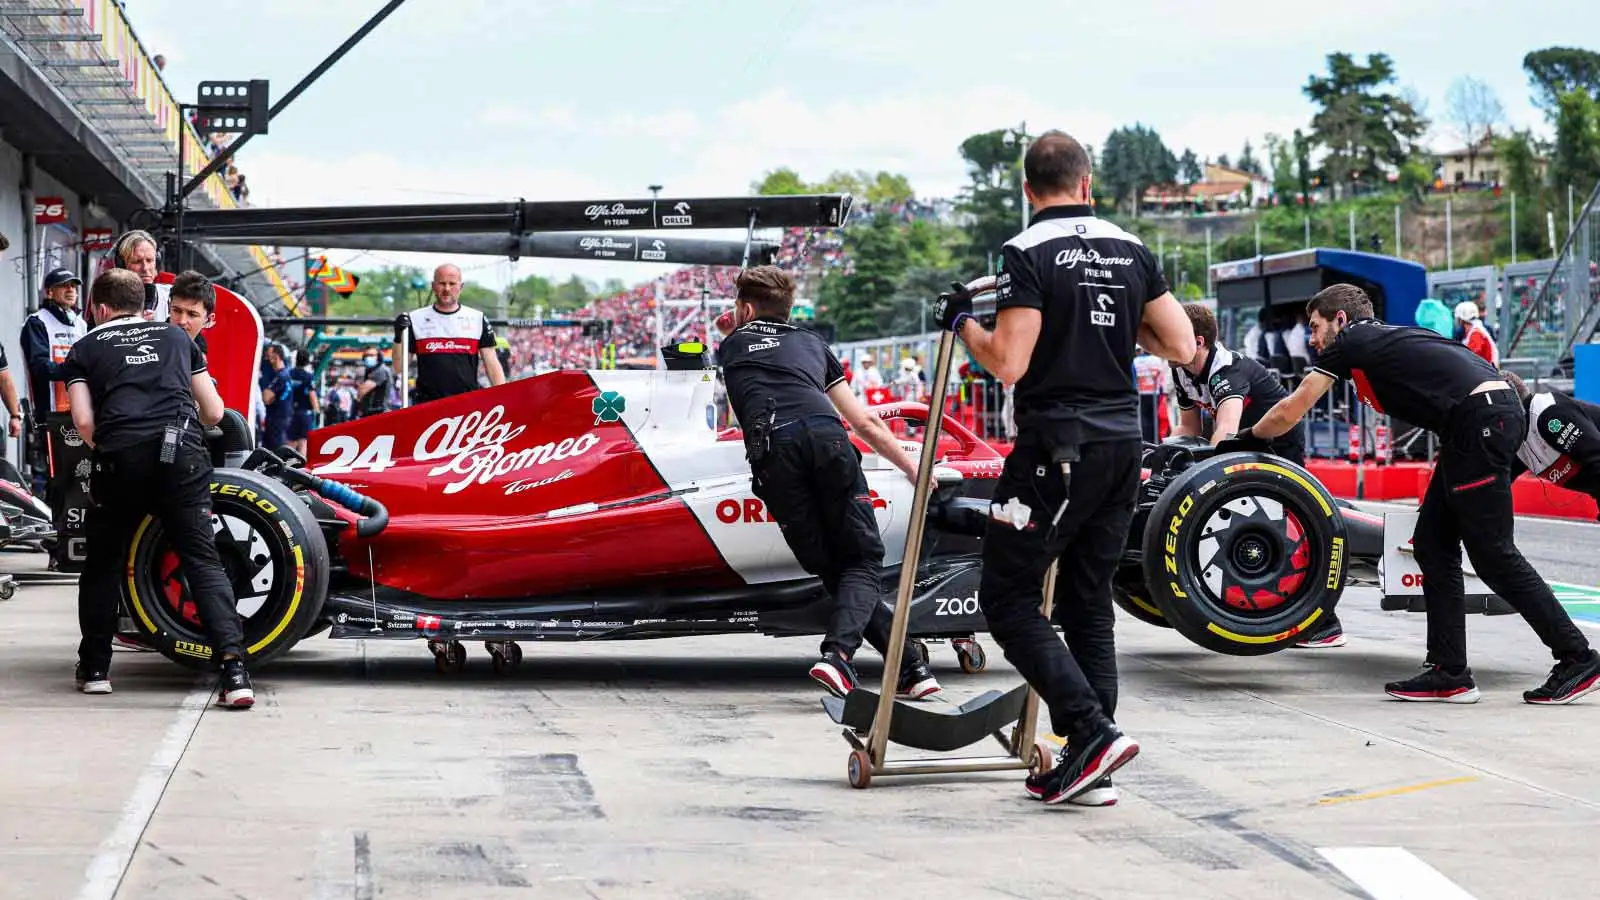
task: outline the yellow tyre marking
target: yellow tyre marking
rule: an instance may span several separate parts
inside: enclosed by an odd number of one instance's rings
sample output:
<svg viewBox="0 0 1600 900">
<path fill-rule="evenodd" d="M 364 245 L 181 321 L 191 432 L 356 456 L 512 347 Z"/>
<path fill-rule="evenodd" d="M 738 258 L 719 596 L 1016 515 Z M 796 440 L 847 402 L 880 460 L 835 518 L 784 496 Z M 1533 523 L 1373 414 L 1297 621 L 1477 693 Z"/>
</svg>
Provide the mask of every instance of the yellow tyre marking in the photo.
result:
<svg viewBox="0 0 1600 900">
<path fill-rule="evenodd" d="M 1164 618 L 1164 614 L 1155 606 L 1148 601 L 1140 597 L 1129 594 L 1128 598 L 1135 606 L 1149 614 L 1159 618 Z"/>
<path fill-rule="evenodd" d="M 1208 623 L 1207 629 L 1231 641 L 1247 644 L 1262 645 L 1276 643 L 1305 632 L 1309 626 L 1322 615 L 1322 609 L 1314 609 L 1311 615 L 1295 626 L 1285 631 L 1270 636 L 1256 637 L 1241 635 L 1223 628 L 1214 623 Z"/>
<path fill-rule="evenodd" d="M 1273 472 L 1288 478 L 1305 488 L 1315 499 L 1327 517 L 1332 518 L 1334 514 L 1333 510 L 1323 497 L 1322 492 L 1318 490 L 1308 481 L 1296 473 L 1275 464 L 1258 462 L 1256 463 L 1241 463 L 1232 465 L 1224 469 L 1224 474 L 1230 474 L 1236 471 L 1247 470 L 1261 470 Z"/>
</svg>

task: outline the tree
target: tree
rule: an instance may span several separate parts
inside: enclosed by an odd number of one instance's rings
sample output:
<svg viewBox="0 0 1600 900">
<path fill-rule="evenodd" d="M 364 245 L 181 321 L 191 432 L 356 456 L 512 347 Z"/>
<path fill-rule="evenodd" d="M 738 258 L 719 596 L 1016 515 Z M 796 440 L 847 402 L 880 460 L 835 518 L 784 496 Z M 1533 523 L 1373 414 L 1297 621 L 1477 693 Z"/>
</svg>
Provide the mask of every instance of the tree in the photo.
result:
<svg viewBox="0 0 1600 900">
<path fill-rule="evenodd" d="M 856 223 L 844 231 L 845 250 L 853 259 L 854 273 L 848 276 L 831 275 L 824 278 L 819 293 L 820 310 L 835 326 L 837 339 L 844 341 L 881 336 L 893 310 L 891 301 L 906 273 L 909 248 L 905 233 L 887 212 L 880 211 L 866 221 Z"/>
<path fill-rule="evenodd" d="M 1279 204 L 1285 204 L 1298 193 L 1299 185 L 1295 171 L 1295 159 L 1292 144 L 1275 133 L 1268 133 L 1265 138 L 1268 160 L 1272 167 L 1273 190 Z"/>
<path fill-rule="evenodd" d="M 1503 121 L 1504 111 L 1492 88 L 1484 82 L 1468 75 L 1453 81 L 1446 94 L 1446 108 L 1444 120 L 1450 130 L 1465 146 L 1468 160 L 1468 181 L 1475 180 L 1475 162 L 1491 128 Z"/>
<path fill-rule="evenodd" d="M 1022 172 L 1019 163 L 1019 148 L 1005 129 L 971 135 L 961 143 L 959 151 L 966 164 L 969 182 L 958 197 L 958 210 L 970 218 L 965 230 L 969 240 L 960 265 L 964 272 L 987 273 L 990 254 L 998 256 L 1000 246 L 1020 231 L 1022 218 L 1021 193 Z"/>
<path fill-rule="evenodd" d="M 1230 157 L 1225 153 L 1218 155 L 1216 165 L 1226 168 L 1234 168 L 1230 160 Z"/>
<path fill-rule="evenodd" d="M 1559 97 L 1573 90 L 1587 89 L 1592 96 L 1600 98 L 1600 53 L 1578 48 L 1553 46 L 1525 54 L 1523 67 L 1529 79 L 1533 102 L 1552 121 L 1557 118 L 1559 111 Z"/>
<path fill-rule="evenodd" d="M 1587 89 L 1576 89 L 1560 95 L 1557 101 L 1556 138 L 1550 169 L 1552 184 L 1563 191 L 1567 185 L 1571 185 L 1581 203 L 1600 179 L 1600 106 Z"/>
<path fill-rule="evenodd" d="M 1539 248 L 1546 242 L 1545 211 L 1551 209 L 1551 192 L 1541 177 L 1537 167 L 1538 148 L 1530 131 L 1522 130 L 1494 140 L 1495 155 L 1501 169 L 1503 185 L 1517 198 L 1519 210 L 1516 233 L 1516 241 L 1519 248 Z"/>
<path fill-rule="evenodd" d="M 1185 185 L 1191 185 L 1203 179 L 1204 173 L 1194 152 L 1190 148 L 1185 148 L 1178 161 L 1180 176 Z"/>
<path fill-rule="evenodd" d="M 1335 53 L 1327 55 L 1328 77 L 1311 76 L 1302 91 L 1320 108 L 1312 120 L 1312 141 L 1328 150 L 1323 162 L 1324 178 L 1339 191 L 1345 186 L 1352 190 L 1360 184 L 1379 185 L 1386 179 L 1380 166 L 1400 167 L 1414 151 L 1416 142 L 1425 132 L 1428 123 L 1410 100 L 1380 89 L 1397 81 L 1392 60 L 1386 53 L 1369 53 L 1365 66 L 1356 62 L 1349 53 Z"/>
<path fill-rule="evenodd" d="M 1142 198 L 1148 188 L 1155 185 L 1172 184 L 1178 179 L 1179 162 L 1165 145 L 1156 131 L 1140 124 L 1115 130 L 1107 136 L 1101 160 L 1101 179 L 1118 206 L 1128 204 L 1134 217 L 1138 216 Z"/>
<path fill-rule="evenodd" d="M 1310 153 L 1311 141 L 1300 129 L 1296 129 L 1293 135 L 1293 143 L 1296 174 L 1302 203 L 1309 206 L 1311 202 L 1312 178 L 1312 169 L 1310 161 Z"/>
<path fill-rule="evenodd" d="M 792 168 L 783 167 L 766 173 L 761 180 L 752 184 L 752 189 L 759 195 L 793 195 L 811 193 L 810 189 Z"/>
<path fill-rule="evenodd" d="M 1255 175 L 1262 175 L 1263 171 L 1260 163 L 1254 154 L 1251 142 L 1247 139 L 1237 162 L 1237 169 Z"/>
</svg>

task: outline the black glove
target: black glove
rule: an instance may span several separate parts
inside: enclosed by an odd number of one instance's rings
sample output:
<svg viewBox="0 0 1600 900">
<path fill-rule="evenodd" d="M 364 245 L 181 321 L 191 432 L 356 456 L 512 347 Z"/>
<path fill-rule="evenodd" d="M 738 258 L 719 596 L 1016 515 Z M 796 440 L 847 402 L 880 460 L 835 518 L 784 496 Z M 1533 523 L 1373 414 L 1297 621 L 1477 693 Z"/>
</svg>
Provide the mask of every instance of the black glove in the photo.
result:
<svg viewBox="0 0 1600 900">
<path fill-rule="evenodd" d="M 1270 452 L 1270 441 L 1255 434 L 1247 428 L 1217 443 L 1214 450 L 1219 454 L 1233 452 Z"/>
<path fill-rule="evenodd" d="M 939 294 L 934 308 L 937 321 L 941 329 L 958 332 L 966 319 L 972 318 L 973 296 L 966 286 L 958 282 L 952 282 L 953 291 Z"/>
</svg>

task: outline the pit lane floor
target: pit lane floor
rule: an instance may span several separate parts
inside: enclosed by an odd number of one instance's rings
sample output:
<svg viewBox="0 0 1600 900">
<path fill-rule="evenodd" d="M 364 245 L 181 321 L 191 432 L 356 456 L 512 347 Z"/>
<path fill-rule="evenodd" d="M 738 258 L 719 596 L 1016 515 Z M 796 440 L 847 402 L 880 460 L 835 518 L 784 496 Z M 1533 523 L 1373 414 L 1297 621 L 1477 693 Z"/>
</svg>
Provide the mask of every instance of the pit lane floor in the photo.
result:
<svg viewBox="0 0 1600 900">
<path fill-rule="evenodd" d="M 1550 661 L 1519 618 L 1473 618 L 1468 627 L 1483 700 L 1475 706 L 1398 704 L 1381 695 L 1382 681 L 1411 673 L 1422 658 L 1422 618 L 1378 611 L 1375 591 L 1353 590 L 1340 607 L 1353 641 L 1344 649 L 1244 659 L 1207 654 L 1166 630 L 1122 619 L 1123 723 L 1144 752 L 1118 779 L 1123 803 L 1111 809 L 1046 808 L 1024 797 L 1019 774 L 883 779 L 861 792 L 845 784 L 846 747 L 805 675 L 813 642 L 737 636 L 609 645 L 528 645 L 520 673 L 497 679 L 477 644 L 465 675 L 438 676 L 421 643 L 307 641 L 280 665 L 257 674 L 258 706 L 247 714 L 209 708 L 210 686 L 152 654 L 117 653 L 114 696 L 81 697 L 70 684 L 76 629 L 72 588 L 26 587 L 0 606 L 0 872 L 0 898 L 701 898 L 1070 897 L 1093 898 L 1506 898 L 1588 896 L 1600 871 L 1590 837 L 1600 824 L 1599 697 L 1567 708 L 1526 707 L 1518 693 L 1542 680 Z M 935 667 L 954 698 L 1016 683 L 998 650 L 989 642 L 990 671 L 962 676 L 947 646 L 934 647 Z M 42 567 L 42 556 L 0 553 L 13 571 Z M 1576 548 L 1594 547 L 1594 532 L 1560 532 Z M 879 672 L 864 654 L 863 676 Z"/>
</svg>

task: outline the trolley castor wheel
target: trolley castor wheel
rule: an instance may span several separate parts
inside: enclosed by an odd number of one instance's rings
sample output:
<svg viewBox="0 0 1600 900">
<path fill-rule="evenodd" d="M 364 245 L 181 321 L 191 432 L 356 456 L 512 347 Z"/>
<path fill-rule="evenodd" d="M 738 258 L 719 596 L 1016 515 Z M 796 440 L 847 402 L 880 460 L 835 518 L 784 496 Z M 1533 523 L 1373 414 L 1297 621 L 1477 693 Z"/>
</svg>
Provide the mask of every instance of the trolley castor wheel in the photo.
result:
<svg viewBox="0 0 1600 900">
<path fill-rule="evenodd" d="M 15 582 L 7 581 L 0 584 L 0 600 L 9 600 L 15 595 L 16 587 Z"/>
<path fill-rule="evenodd" d="M 1051 746 L 1041 738 L 1035 742 L 1032 748 L 1032 757 L 1029 761 L 1029 771 L 1031 775 L 1042 775 L 1049 771 L 1053 768 L 1053 754 Z"/>
<path fill-rule="evenodd" d="M 466 664 L 466 654 L 465 647 L 458 641 L 443 642 L 429 641 L 429 649 L 434 653 L 436 671 L 440 673 L 459 673 L 465 670 Z"/>
<path fill-rule="evenodd" d="M 919 640 L 913 640 L 908 644 L 918 663 L 925 666 L 930 663 L 931 656 L 929 646 L 925 641 Z"/>
<path fill-rule="evenodd" d="M 872 765 L 869 754 L 864 750 L 858 750 L 851 751 L 848 762 L 848 779 L 851 786 L 857 789 L 864 789 L 869 786 L 872 776 Z"/>
<path fill-rule="evenodd" d="M 496 675 L 506 675 L 514 671 L 519 667 L 522 660 L 522 652 L 519 645 L 514 642 L 486 642 L 485 647 L 490 652 L 493 670 Z"/>
<path fill-rule="evenodd" d="M 975 674 L 982 671 L 986 668 L 986 654 L 982 647 L 977 641 L 968 639 L 954 642 L 959 664 L 963 672 L 967 674 Z"/>
</svg>

